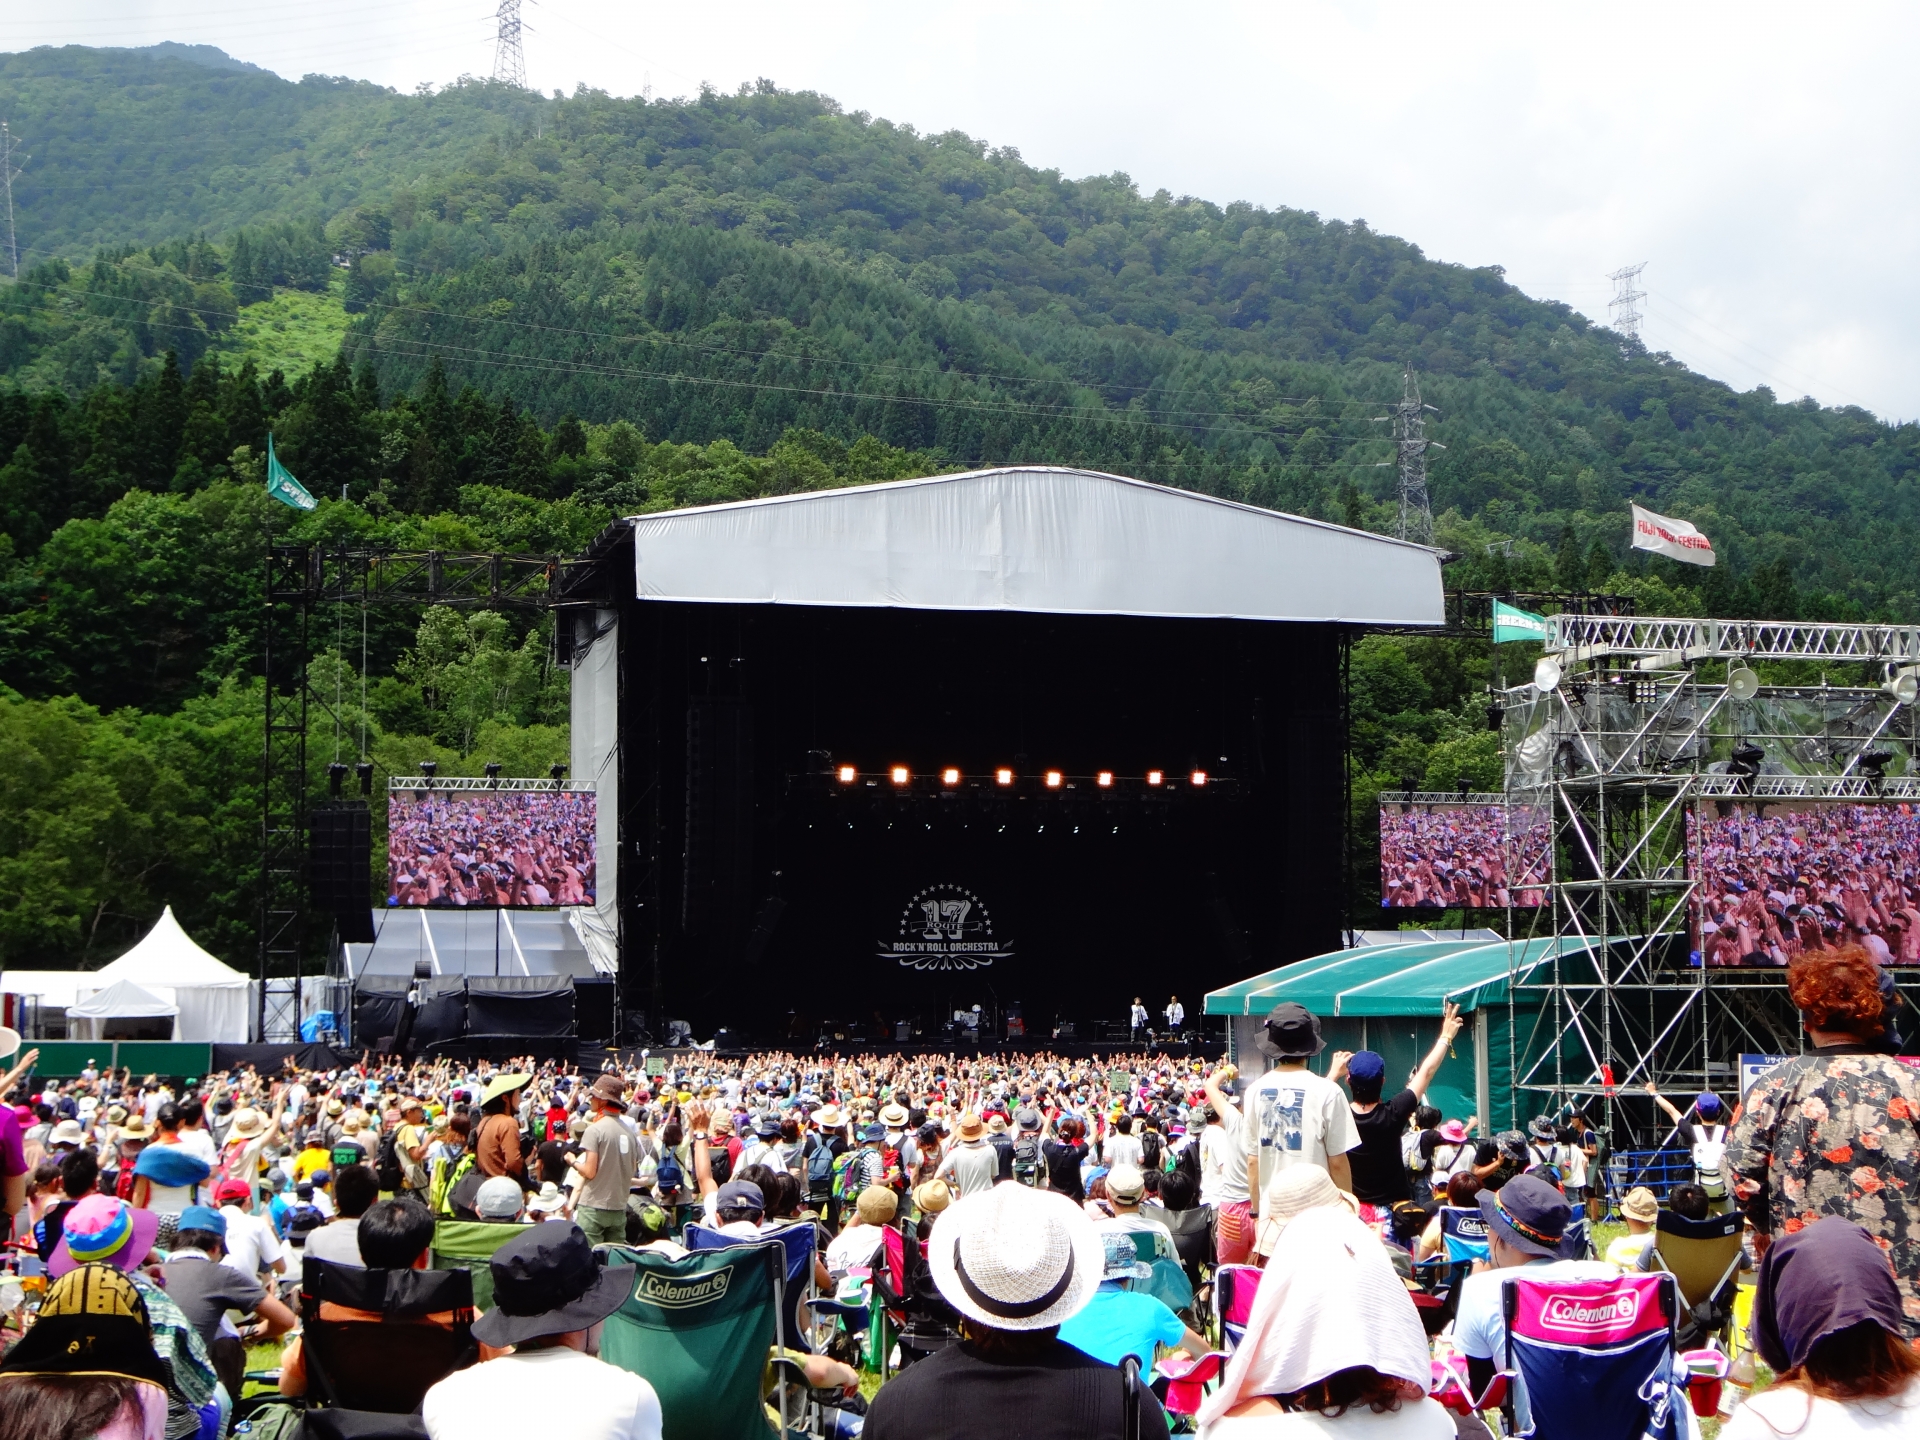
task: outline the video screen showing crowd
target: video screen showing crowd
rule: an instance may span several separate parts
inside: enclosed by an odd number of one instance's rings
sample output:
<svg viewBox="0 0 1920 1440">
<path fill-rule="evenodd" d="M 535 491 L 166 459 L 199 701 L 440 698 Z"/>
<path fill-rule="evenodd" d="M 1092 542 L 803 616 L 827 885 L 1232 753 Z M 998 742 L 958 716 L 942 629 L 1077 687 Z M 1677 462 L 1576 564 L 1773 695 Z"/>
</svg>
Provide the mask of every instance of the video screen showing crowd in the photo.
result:
<svg viewBox="0 0 1920 1440">
<path fill-rule="evenodd" d="M 1384 804 L 1380 810 L 1382 907 L 1389 908 L 1530 908 L 1544 905 L 1550 873 L 1551 828 L 1547 808 L 1538 806 L 1454 802 L 1424 803 Z"/>
<path fill-rule="evenodd" d="M 596 897 L 595 841 L 597 824 L 596 795 L 590 791 L 475 791 L 396 792 L 389 799 L 389 906 L 516 908 L 592 905 Z"/>
<path fill-rule="evenodd" d="M 1710 967 L 1786 967 L 1800 954 L 1858 944 L 1883 965 L 1920 965 L 1920 816 L 1910 804 L 1795 801 L 1720 802 L 1688 812 L 1690 870 L 1696 882 L 1692 905 L 1694 948 L 1700 963 Z"/>
</svg>

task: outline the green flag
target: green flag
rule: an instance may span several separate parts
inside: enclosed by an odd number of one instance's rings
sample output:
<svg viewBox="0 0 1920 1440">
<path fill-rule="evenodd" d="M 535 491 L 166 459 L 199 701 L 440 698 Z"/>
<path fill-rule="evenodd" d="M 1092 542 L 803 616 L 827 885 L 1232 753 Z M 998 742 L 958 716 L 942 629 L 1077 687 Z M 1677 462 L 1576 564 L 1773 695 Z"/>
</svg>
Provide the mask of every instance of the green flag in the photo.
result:
<svg viewBox="0 0 1920 1440">
<path fill-rule="evenodd" d="M 266 490 L 270 497 L 290 507 L 306 511 L 315 510 L 317 501 L 278 460 L 270 433 L 268 439 Z"/>
<path fill-rule="evenodd" d="M 1494 643 L 1517 641 L 1545 641 L 1548 625 L 1546 617 L 1494 600 L 1492 638 Z"/>
</svg>

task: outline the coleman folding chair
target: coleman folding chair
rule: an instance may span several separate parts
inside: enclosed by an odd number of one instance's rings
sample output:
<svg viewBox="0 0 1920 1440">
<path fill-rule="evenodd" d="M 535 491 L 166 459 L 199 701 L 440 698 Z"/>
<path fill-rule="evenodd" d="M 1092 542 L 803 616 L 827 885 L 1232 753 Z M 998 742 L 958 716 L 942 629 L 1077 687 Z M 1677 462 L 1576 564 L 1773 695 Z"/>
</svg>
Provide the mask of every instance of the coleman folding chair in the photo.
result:
<svg viewBox="0 0 1920 1440">
<path fill-rule="evenodd" d="M 1677 1287 L 1669 1274 L 1640 1274 L 1588 1281 L 1529 1280 L 1522 1271 L 1501 1285 L 1507 1336 L 1504 1367 L 1520 1376 L 1530 1420 L 1518 1434 L 1542 1440 L 1676 1440 L 1687 1433 L 1684 1377 L 1675 1374 L 1675 1329 L 1678 1307 Z"/>
<path fill-rule="evenodd" d="M 405 1434 L 415 1427 L 395 1427 L 365 1420 L 368 1413 L 392 1417 L 413 1416 L 430 1386 L 473 1361 L 478 1349 L 470 1334 L 474 1316 L 471 1282 L 465 1270 L 381 1270 L 331 1264 L 315 1258 L 304 1259 L 301 1284 L 302 1356 L 307 1376 L 308 1430 L 313 1433 Z"/>
<path fill-rule="evenodd" d="M 1237 1347 L 1244 1335 L 1263 1272 L 1259 1267 L 1247 1265 L 1222 1265 L 1214 1274 L 1213 1305 L 1214 1326 L 1218 1333 L 1214 1338 L 1221 1350 L 1229 1354 Z"/>
<path fill-rule="evenodd" d="M 806 1334 L 806 1321 L 811 1318 L 809 1302 L 817 1296 L 814 1273 L 817 1235 L 812 1223 L 799 1223 L 763 1232 L 761 1242 L 779 1242 L 783 1253 L 782 1321 L 785 1344 L 790 1348 L 811 1351 Z M 691 1222 L 684 1233 L 687 1249 L 695 1251 L 717 1250 L 747 1242 Z"/>
<path fill-rule="evenodd" d="M 1646 1266 L 1674 1276 L 1684 1313 L 1681 1320 L 1681 1344 L 1695 1347 L 1717 1337 L 1723 1350 L 1732 1353 L 1735 1347 L 1733 1308 L 1738 1275 L 1743 1259 L 1743 1217 L 1737 1213 L 1709 1215 L 1705 1220 L 1692 1220 L 1662 1209 L 1657 1215 L 1655 1237 L 1647 1252 Z"/>
<path fill-rule="evenodd" d="M 430 1249 L 429 1266 L 436 1271 L 465 1270 L 471 1277 L 474 1309 L 483 1312 L 492 1307 L 493 1289 L 490 1260 L 494 1252 L 525 1229 L 522 1224 L 441 1219 L 436 1222 Z"/>
</svg>

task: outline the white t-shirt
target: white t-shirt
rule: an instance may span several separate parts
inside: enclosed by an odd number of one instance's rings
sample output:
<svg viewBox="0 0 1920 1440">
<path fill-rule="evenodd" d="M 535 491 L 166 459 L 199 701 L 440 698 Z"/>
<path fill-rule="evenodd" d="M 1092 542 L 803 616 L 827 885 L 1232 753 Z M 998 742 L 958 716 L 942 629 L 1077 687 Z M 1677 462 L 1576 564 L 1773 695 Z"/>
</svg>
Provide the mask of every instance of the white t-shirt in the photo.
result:
<svg viewBox="0 0 1920 1440">
<path fill-rule="evenodd" d="M 1214 1206 L 1248 1200 L 1244 1151 L 1231 1131 L 1223 1124 L 1206 1126 L 1201 1135 L 1201 1204 Z"/>
<path fill-rule="evenodd" d="M 1603 1261 L 1565 1260 L 1541 1261 L 1518 1267 L 1470 1274 L 1463 1283 L 1454 1328 L 1456 1350 L 1467 1357 L 1493 1360 L 1497 1368 L 1504 1364 L 1506 1335 L 1503 1307 L 1503 1281 L 1522 1277 L 1538 1281 L 1614 1279 L 1620 1272 Z M 1531 1423 L 1524 1381 L 1516 1376 L 1514 1384 L 1516 1419 L 1523 1433 Z"/>
<path fill-rule="evenodd" d="M 1330 1156 L 1343 1155 L 1359 1145 L 1359 1136 L 1345 1092 L 1332 1082 L 1305 1069 L 1274 1070 L 1256 1080 L 1243 1099 L 1242 1144 L 1259 1156 L 1259 1179 L 1263 1195 L 1279 1171 L 1296 1164 L 1313 1163 L 1326 1168 Z"/>
<path fill-rule="evenodd" d="M 309 1233 L 304 1249 L 304 1257 L 316 1258 L 340 1265 L 364 1268 L 358 1242 L 357 1228 L 360 1220 L 356 1217 L 349 1219 L 333 1219 Z"/>
<path fill-rule="evenodd" d="M 663 1414 L 656 1393 L 644 1378 L 570 1348 L 552 1347 L 511 1354 L 460 1370 L 434 1385 L 425 1395 L 421 1412 L 430 1440 L 473 1440 L 477 1436 L 544 1430 L 552 1425 L 557 1413 L 564 1414 L 564 1430 L 570 1440 L 660 1440 Z"/>
<path fill-rule="evenodd" d="M 1435 1400 L 1424 1399 L 1414 1403 L 1403 1402 L 1398 1409 L 1378 1415 L 1363 1405 L 1334 1418 L 1318 1412 L 1299 1412 L 1222 1418 L 1199 1432 L 1203 1440 L 1453 1440 L 1456 1430 L 1449 1412 Z"/>
<path fill-rule="evenodd" d="M 221 1213 L 227 1221 L 225 1245 L 227 1257 L 224 1263 L 252 1279 L 269 1270 L 273 1263 L 283 1257 L 283 1249 L 271 1223 L 262 1217 L 251 1214 L 232 1204 L 221 1206 Z"/>
<path fill-rule="evenodd" d="M 1920 1433 L 1920 1381 L 1913 1381 L 1900 1394 L 1882 1399 L 1845 1402 L 1811 1397 L 1796 1389 L 1767 1390 L 1748 1398 L 1721 1427 L 1721 1440 L 1850 1440 L 1861 1437 L 1907 1440 Z"/>
<path fill-rule="evenodd" d="M 830 1274 L 840 1276 L 856 1266 L 866 1267 L 875 1264 L 880 1245 L 884 1238 L 884 1227 L 869 1224 L 849 1225 L 832 1239 L 826 1251 L 825 1263 Z"/>
<path fill-rule="evenodd" d="M 1102 1143 L 1102 1158 L 1109 1168 L 1122 1164 L 1129 1164 L 1144 1170 L 1144 1148 L 1138 1136 L 1131 1134 L 1122 1135 L 1116 1132 L 1108 1135 Z"/>
</svg>

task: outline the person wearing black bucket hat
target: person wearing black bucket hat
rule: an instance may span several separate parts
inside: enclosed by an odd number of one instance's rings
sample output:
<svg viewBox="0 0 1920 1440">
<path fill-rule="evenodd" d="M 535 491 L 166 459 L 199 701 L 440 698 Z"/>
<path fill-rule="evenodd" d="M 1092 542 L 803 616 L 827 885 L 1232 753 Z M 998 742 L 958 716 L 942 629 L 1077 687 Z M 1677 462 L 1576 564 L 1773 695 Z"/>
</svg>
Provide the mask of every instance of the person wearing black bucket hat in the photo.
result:
<svg viewBox="0 0 1920 1440">
<path fill-rule="evenodd" d="M 663 1418 L 656 1393 L 642 1377 L 604 1363 L 596 1357 L 598 1326 L 625 1301 L 638 1274 L 634 1266 L 600 1266 L 584 1232 L 576 1225 L 555 1222 L 530 1226 L 498 1249 L 489 1262 L 495 1306 L 473 1322 L 473 1338 L 492 1349 L 512 1346 L 512 1353 L 456 1372 L 428 1390 L 420 1411 L 431 1440 L 470 1440 L 487 1433 L 513 1433 L 562 1423 L 570 1440 L 659 1440 Z"/>
<path fill-rule="evenodd" d="M 1496 1191 L 1483 1191 L 1477 1199 L 1487 1229 L 1492 1269 L 1465 1278 L 1455 1324 L 1456 1347 L 1467 1359 L 1474 1394 L 1484 1393 L 1505 1353 L 1506 1332 L 1503 1302 L 1504 1271 L 1525 1266 L 1530 1280 L 1594 1280 L 1614 1278 L 1619 1272 L 1603 1261 L 1558 1259 L 1558 1246 L 1573 1210 L 1552 1183 L 1522 1173 Z M 1524 1381 L 1514 1379 L 1516 1416 L 1522 1434 L 1531 1426 Z"/>
<path fill-rule="evenodd" d="M 1360 1145 L 1360 1135 L 1344 1091 L 1335 1083 L 1308 1070 L 1308 1061 L 1325 1049 L 1317 1016 L 1296 1002 L 1283 1002 L 1270 1012 L 1257 1047 L 1275 1061 L 1274 1067 L 1247 1088 L 1241 1112 L 1240 1140 L 1247 1168 L 1251 1220 L 1257 1223 L 1269 1187 L 1283 1170 L 1297 1164 L 1315 1164 L 1328 1171 L 1338 1189 L 1351 1190 L 1352 1176 L 1347 1153 Z M 1211 1080 L 1207 1095 L 1219 1107 L 1226 1103 Z"/>
</svg>

